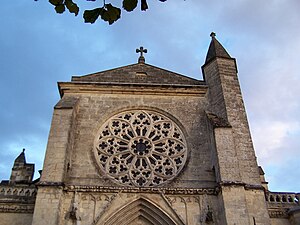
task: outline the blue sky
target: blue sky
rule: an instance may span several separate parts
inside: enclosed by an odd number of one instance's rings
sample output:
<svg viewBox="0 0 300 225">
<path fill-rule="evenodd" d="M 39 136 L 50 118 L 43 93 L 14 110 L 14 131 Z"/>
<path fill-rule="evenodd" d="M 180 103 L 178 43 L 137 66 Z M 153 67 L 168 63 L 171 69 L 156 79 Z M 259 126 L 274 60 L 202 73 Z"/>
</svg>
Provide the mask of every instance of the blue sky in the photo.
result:
<svg viewBox="0 0 300 225">
<path fill-rule="evenodd" d="M 26 147 L 27 162 L 36 163 L 36 171 L 42 168 L 54 104 L 59 100 L 57 81 L 69 81 L 72 75 L 83 75 L 129 64 L 136 63 L 138 56 L 134 50 L 142 45 L 148 49 L 146 56 L 147 63 L 202 80 L 200 67 L 203 65 L 210 40 L 209 34 L 213 31 L 217 33 L 217 38 L 232 56 L 237 59 L 240 81 L 259 164 L 263 166 L 271 190 L 299 192 L 300 182 L 299 178 L 300 134 L 300 106 L 299 102 L 300 90 L 300 28 L 300 2 L 296 0 L 285 1 L 281 0 L 262 1 L 258 0 L 230 0 L 226 1 L 208 0 L 179 0 L 162 3 L 158 1 L 149 1 L 149 10 L 145 12 L 135 11 L 131 13 L 122 12 L 122 19 L 110 26 L 100 20 L 92 25 L 83 23 L 81 13 L 78 17 L 68 14 L 58 15 L 46 0 L 33 1 L 26 0 L 4 1 L 0 10 L 1 23 L 0 46 L 0 69 L 1 73 L 0 94 L 0 180 L 9 178 L 14 159 Z M 83 0 L 78 0 L 79 6 L 96 7 L 101 2 L 87 3 Z M 120 1 L 111 1 L 117 5 Z"/>
</svg>

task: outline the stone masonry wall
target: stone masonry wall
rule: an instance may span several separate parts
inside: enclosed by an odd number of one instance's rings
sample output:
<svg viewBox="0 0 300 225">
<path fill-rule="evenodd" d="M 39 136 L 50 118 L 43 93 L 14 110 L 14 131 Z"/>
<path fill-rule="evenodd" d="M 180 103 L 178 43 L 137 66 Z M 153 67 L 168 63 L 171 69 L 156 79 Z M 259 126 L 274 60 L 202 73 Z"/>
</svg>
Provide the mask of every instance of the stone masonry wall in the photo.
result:
<svg viewBox="0 0 300 225">
<path fill-rule="evenodd" d="M 134 219 L 139 215 L 143 216 L 143 202 L 149 203 L 145 205 L 151 211 L 146 211 L 146 213 L 153 213 L 153 216 L 162 221 L 165 216 L 171 218 L 175 224 L 182 225 L 196 225 L 209 224 L 214 225 L 221 224 L 219 220 L 218 220 L 216 196 L 204 194 L 196 195 L 187 195 L 144 193 L 101 192 L 72 191 L 70 192 L 65 192 L 64 201 L 61 210 L 61 216 L 65 222 L 61 224 L 72 225 L 77 221 L 82 225 L 88 225 L 92 224 L 97 225 L 102 225 L 109 224 L 112 219 L 117 221 L 119 220 L 117 212 L 125 210 L 124 214 L 121 214 L 120 220 L 117 224 L 127 224 L 127 220 Z M 131 216 L 127 218 L 128 215 L 132 215 Z"/>
<path fill-rule="evenodd" d="M 214 134 L 216 144 L 215 157 L 217 177 L 219 178 L 221 192 L 219 204 L 224 206 L 226 224 L 246 225 L 247 224 L 252 225 L 255 220 L 256 225 L 265 225 L 270 224 L 266 203 L 264 197 L 264 192 L 259 177 L 259 173 L 245 110 L 240 88 L 237 75 L 236 63 L 234 59 L 217 58 L 203 66 L 206 81 L 208 85 L 208 98 L 209 104 L 208 111 L 213 114 L 228 122 L 230 127 L 215 127 Z"/>
<path fill-rule="evenodd" d="M 205 98 L 189 96 L 161 96 L 141 95 L 143 96 L 108 94 L 103 95 L 91 94 L 75 95 L 79 100 L 78 104 L 77 127 L 75 131 L 73 153 L 70 170 L 69 170 L 66 182 L 69 184 L 84 185 L 101 185 L 108 186 L 113 184 L 103 178 L 98 169 L 94 161 L 93 150 L 95 138 L 102 124 L 113 115 L 125 110 L 136 109 L 146 109 L 155 110 L 172 118 L 179 124 L 180 124 L 185 132 L 186 138 L 188 145 L 189 156 L 186 168 L 183 169 L 182 173 L 176 181 L 171 184 L 172 186 L 185 187 L 211 187 L 215 185 L 215 181 L 214 172 L 212 171 L 211 156 L 209 145 L 209 137 L 207 134 L 207 120 L 204 110 L 207 104 Z"/>
<path fill-rule="evenodd" d="M 0 224 L 3 225 L 31 225 L 32 221 L 33 214 L 17 213 L 0 213 Z"/>
<path fill-rule="evenodd" d="M 63 202 L 62 185 L 69 167 L 68 160 L 72 151 L 74 130 L 76 123 L 76 99 L 70 98 L 72 99 L 65 99 L 56 105 L 53 115 L 51 127 L 44 164 L 43 171 L 37 196 L 32 225 L 46 224 L 51 225 L 57 225 L 62 218 L 60 216 L 60 205 Z"/>
<path fill-rule="evenodd" d="M 65 219 L 64 218 L 61 214 L 61 204 L 63 203 L 64 199 L 63 190 L 62 192 L 62 187 L 57 186 L 53 186 L 51 187 L 39 187 L 38 193 L 35 206 L 35 210 L 34 212 L 32 225 L 39 225 L 43 224 L 52 225 L 60 225 L 64 224 L 60 221 Z"/>
<path fill-rule="evenodd" d="M 225 119 L 227 119 L 233 130 L 234 140 L 239 165 L 238 169 L 241 176 L 241 181 L 250 184 L 255 184 L 260 185 L 260 182 L 258 168 L 251 138 L 247 119 L 242 97 L 236 70 L 235 59 L 230 59 L 216 58 L 215 60 L 204 67 L 205 78 L 209 86 L 209 91 L 208 95 L 210 104 L 210 110 L 215 114 Z"/>
<path fill-rule="evenodd" d="M 204 96 L 190 96 L 176 95 L 172 96 L 150 95 L 133 95 L 85 93 L 81 94 L 66 93 L 55 108 L 49 139 L 42 178 L 36 201 L 36 210 L 34 214 L 33 225 L 41 224 L 41 217 L 47 225 L 62 224 L 69 218 L 68 223 L 72 224 L 77 217 L 74 211 L 77 201 L 73 193 L 63 191 L 62 182 L 66 187 L 79 186 L 89 187 L 98 186 L 112 186 L 116 185 L 105 178 L 96 165 L 93 153 L 94 142 L 100 128 L 104 122 L 112 116 L 125 110 L 136 109 L 142 109 L 156 111 L 171 118 L 184 132 L 188 146 L 188 159 L 185 167 L 176 179 L 168 184 L 168 188 L 176 187 L 187 188 L 212 188 L 216 187 L 215 175 L 212 169 L 212 153 L 210 147 L 210 137 L 208 133 L 208 122 L 205 112 L 207 102 Z M 209 210 L 213 210 L 213 221 L 219 221 L 216 201 L 216 197 L 207 197 L 210 201 L 200 209 L 198 199 L 193 197 L 189 198 L 177 196 L 170 196 L 169 204 L 174 203 L 178 209 L 178 214 L 185 220 L 191 220 L 190 224 L 199 224 Z M 91 208 L 92 204 L 82 203 L 80 216 L 81 224 L 91 224 L 92 215 L 97 216 Z M 100 193 L 90 193 L 84 198 L 91 199 L 93 195 L 99 195 Z M 122 205 L 123 197 L 116 200 L 118 206 Z M 103 203 L 99 202 L 97 210 L 101 209 Z M 186 212 L 193 213 L 187 216 Z M 89 223 L 82 222 L 89 221 Z"/>
<path fill-rule="evenodd" d="M 31 225 L 35 203 L 37 189 L 34 185 L 20 184 L 0 184 L 0 225 Z"/>
</svg>

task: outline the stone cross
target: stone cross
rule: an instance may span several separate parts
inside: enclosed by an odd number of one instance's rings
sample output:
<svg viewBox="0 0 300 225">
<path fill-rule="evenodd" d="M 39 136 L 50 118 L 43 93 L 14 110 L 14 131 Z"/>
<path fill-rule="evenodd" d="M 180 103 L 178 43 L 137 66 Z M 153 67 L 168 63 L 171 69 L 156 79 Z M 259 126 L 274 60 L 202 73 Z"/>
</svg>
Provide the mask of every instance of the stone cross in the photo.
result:
<svg viewBox="0 0 300 225">
<path fill-rule="evenodd" d="M 145 63 L 145 59 L 143 55 L 143 53 L 147 53 L 147 49 L 144 49 L 142 46 L 138 49 L 136 49 L 136 53 L 140 53 L 140 56 L 138 60 L 138 63 Z"/>
<path fill-rule="evenodd" d="M 210 37 L 215 38 L 216 37 L 216 33 L 215 32 L 211 32 Z"/>
</svg>

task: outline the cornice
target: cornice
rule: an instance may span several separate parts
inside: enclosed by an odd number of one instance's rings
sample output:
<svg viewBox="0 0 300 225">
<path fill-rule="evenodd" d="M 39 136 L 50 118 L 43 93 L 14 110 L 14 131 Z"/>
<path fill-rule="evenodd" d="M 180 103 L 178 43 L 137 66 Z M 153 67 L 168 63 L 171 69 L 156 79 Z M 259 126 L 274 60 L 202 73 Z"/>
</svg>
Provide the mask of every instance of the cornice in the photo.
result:
<svg viewBox="0 0 300 225">
<path fill-rule="evenodd" d="M 218 189 L 214 188 L 146 188 L 124 187 L 114 187 L 92 186 L 79 186 L 74 185 L 70 186 L 66 186 L 64 187 L 64 191 L 85 192 L 92 192 L 107 193 L 111 192 L 116 193 L 114 192 L 133 193 L 144 193 L 159 194 L 164 193 L 162 194 L 193 195 L 199 195 L 204 194 L 213 195 L 217 195 L 218 191 Z"/>
<path fill-rule="evenodd" d="M 287 209 L 269 209 L 268 211 L 270 218 L 289 218 L 288 211 Z"/>
<path fill-rule="evenodd" d="M 33 214 L 34 210 L 34 204 L 4 204 L 0 204 L 0 212 L 3 213 L 29 213 Z"/>
<path fill-rule="evenodd" d="M 159 84 L 127 83 L 109 83 L 105 82 L 101 83 L 97 82 L 82 82 L 78 83 L 74 82 L 59 82 L 58 84 L 60 95 L 62 96 L 66 93 L 90 93 L 113 94 L 121 94 L 144 95 L 152 95 L 181 96 L 204 96 L 207 91 L 207 85 L 190 85 L 168 84 Z"/>
</svg>

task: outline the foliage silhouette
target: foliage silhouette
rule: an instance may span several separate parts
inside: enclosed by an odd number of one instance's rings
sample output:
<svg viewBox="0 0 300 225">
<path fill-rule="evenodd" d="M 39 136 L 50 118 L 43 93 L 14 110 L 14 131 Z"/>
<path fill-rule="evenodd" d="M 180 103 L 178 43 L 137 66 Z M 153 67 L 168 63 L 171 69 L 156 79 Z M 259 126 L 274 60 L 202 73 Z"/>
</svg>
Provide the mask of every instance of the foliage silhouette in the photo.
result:
<svg viewBox="0 0 300 225">
<path fill-rule="evenodd" d="M 84 10 L 83 17 L 85 23 L 91 23 L 91 24 L 95 23 L 99 19 L 103 19 L 101 20 L 108 22 L 110 26 L 112 24 L 121 18 L 121 8 L 114 6 L 110 3 L 106 3 L 106 0 L 102 0 L 102 6 L 97 8 Z M 78 0 L 48 0 L 53 5 L 56 12 L 60 14 L 64 13 L 68 8 L 69 13 L 73 13 L 76 17 L 79 13 L 80 9 L 76 2 L 74 2 Z M 122 7 L 125 11 L 130 12 L 137 8 L 138 4 L 138 0 L 122 0 Z M 148 8 L 147 0 L 140 0 L 140 6 L 142 11 L 146 11 Z M 84 0 L 90 2 L 95 2 L 98 0 Z M 165 2 L 167 0 L 157 0 L 161 2 Z M 34 0 L 37 1 L 39 0 Z"/>
</svg>

